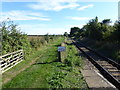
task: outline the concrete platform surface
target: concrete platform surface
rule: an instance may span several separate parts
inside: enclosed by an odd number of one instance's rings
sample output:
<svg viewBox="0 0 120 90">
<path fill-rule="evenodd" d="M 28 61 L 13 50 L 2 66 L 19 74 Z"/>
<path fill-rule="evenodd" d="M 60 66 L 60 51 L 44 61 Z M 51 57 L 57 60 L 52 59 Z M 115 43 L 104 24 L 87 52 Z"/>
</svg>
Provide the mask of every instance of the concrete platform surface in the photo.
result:
<svg viewBox="0 0 120 90">
<path fill-rule="evenodd" d="M 83 75 L 90 90 L 117 90 L 119 89 L 115 89 L 117 88 L 113 85 L 101 75 L 97 69 L 97 68 L 94 67 L 94 66 L 89 60 L 85 59 L 85 65 L 83 69 L 81 71 Z"/>
</svg>

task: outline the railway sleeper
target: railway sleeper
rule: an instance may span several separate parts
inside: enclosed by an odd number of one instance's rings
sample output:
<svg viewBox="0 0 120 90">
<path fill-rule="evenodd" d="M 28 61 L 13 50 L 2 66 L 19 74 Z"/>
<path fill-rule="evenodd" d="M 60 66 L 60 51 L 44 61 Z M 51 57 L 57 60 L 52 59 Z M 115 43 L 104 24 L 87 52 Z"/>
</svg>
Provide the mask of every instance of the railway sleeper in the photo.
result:
<svg viewBox="0 0 120 90">
<path fill-rule="evenodd" d="M 103 60 L 99 60 L 98 62 L 97 60 L 97 63 L 102 64 L 109 64 L 107 61 Z"/>
<path fill-rule="evenodd" d="M 120 82 L 120 76 L 114 76 L 119 82 Z"/>
<path fill-rule="evenodd" d="M 110 64 L 99 64 L 102 66 L 109 66 L 114 67 Z"/>
<path fill-rule="evenodd" d="M 114 71 L 109 71 L 108 69 L 109 72 L 114 73 L 119 73 L 120 75 L 120 71 L 119 70 L 117 71 L 118 70 Z"/>
<path fill-rule="evenodd" d="M 115 77 L 120 83 L 120 76 L 112 76 Z"/>
<path fill-rule="evenodd" d="M 104 66 L 104 68 L 108 70 L 109 69 L 113 69 L 117 70 L 117 68 L 112 66 Z"/>
<path fill-rule="evenodd" d="M 120 73 L 110 73 L 114 76 L 120 76 Z"/>
<path fill-rule="evenodd" d="M 83 47 L 81 49 L 85 51 L 83 52 L 89 52 L 89 50 Z"/>
<path fill-rule="evenodd" d="M 120 72 L 120 70 L 116 69 L 108 69 L 109 72 Z"/>
</svg>

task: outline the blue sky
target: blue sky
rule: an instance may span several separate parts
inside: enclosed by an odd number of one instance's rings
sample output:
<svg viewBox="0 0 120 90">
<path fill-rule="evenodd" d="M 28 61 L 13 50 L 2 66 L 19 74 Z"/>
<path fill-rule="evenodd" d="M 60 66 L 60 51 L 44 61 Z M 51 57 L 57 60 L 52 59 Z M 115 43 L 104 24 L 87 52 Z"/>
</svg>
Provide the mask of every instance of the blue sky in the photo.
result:
<svg viewBox="0 0 120 90">
<path fill-rule="evenodd" d="M 2 2 L 2 16 L 1 20 L 4 20 L 9 17 L 12 20 L 17 24 L 18 24 L 21 29 L 21 31 L 31 35 L 43 35 L 48 33 L 51 34 L 64 34 L 62 33 L 67 32 L 69 33 L 71 27 L 72 27 L 76 26 L 81 28 L 84 25 L 91 19 L 95 18 L 95 16 L 98 16 L 99 21 L 101 21 L 104 19 L 111 19 L 113 24 L 118 18 L 118 2 L 81 2 L 78 0 L 39 0 L 39 2 L 28 2 L 30 1 L 24 2 L 11 2 L 8 0 L 10 2 Z"/>
</svg>

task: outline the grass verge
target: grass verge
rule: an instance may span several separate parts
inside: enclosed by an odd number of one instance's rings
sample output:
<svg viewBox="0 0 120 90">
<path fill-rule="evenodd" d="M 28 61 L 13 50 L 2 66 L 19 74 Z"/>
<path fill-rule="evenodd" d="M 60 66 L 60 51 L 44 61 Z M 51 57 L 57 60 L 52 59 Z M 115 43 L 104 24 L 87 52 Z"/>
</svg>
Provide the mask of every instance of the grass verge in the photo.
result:
<svg viewBox="0 0 120 90">
<path fill-rule="evenodd" d="M 80 65 L 77 65 L 73 62 L 75 62 L 79 59 L 74 59 L 76 56 L 76 50 L 74 46 L 73 45 L 67 46 L 68 48 L 69 53 L 68 53 L 67 57 L 71 64 L 66 63 L 64 64 L 60 62 L 58 62 L 58 57 L 57 48 L 61 43 L 63 40 L 63 38 L 59 38 L 54 42 L 42 49 L 43 50 L 38 53 L 43 55 L 39 57 L 38 58 L 34 64 L 33 64 L 29 67 L 20 73 L 10 81 L 2 86 L 4 87 L 2 88 L 76 88 L 87 89 L 87 86 L 82 75 L 80 71 L 79 70 L 82 66 L 80 61 Z M 74 55 L 71 57 L 69 56 Z M 80 57 L 79 60 L 81 60 Z"/>
<path fill-rule="evenodd" d="M 43 54 L 44 50 L 45 52 L 46 50 L 51 43 L 49 43 L 43 46 L 40 46 L 42 47 L 37 50 L 37 51 L 33 49 L 33 51 L 31 52 L 34 52 L 30 54 L 32 55 L 30 55 L 26 58 L 24 59 L 26 60 L 24 60 L 20 63 L 10 69 L 2 74 L 2 84 L 4 84 L 8 82 L 9 81 L 18 74 L 23 71 L 30 66 L 35 63 L 36 60 L 40 58 Z M 54 40 L 53 43 L 55 42 Z"/>
</svg>

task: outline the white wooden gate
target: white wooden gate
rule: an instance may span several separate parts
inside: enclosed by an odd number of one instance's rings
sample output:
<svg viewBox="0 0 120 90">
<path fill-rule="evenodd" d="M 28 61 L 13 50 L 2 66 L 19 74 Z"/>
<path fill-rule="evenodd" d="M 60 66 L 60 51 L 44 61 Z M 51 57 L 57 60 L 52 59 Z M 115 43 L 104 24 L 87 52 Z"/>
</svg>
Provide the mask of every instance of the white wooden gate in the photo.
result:
<svg viewBox="0 0 120 90">
<path fill-rule="evenodd" d="M 14 52 L 1 56 L 0 57 L 0 67 L 2 68 L 0 68 L 2 73 L 3 73 L 14 66 L 22 61 L 24 56 L 23 50 L 19 50 Z"/>
</svg>

